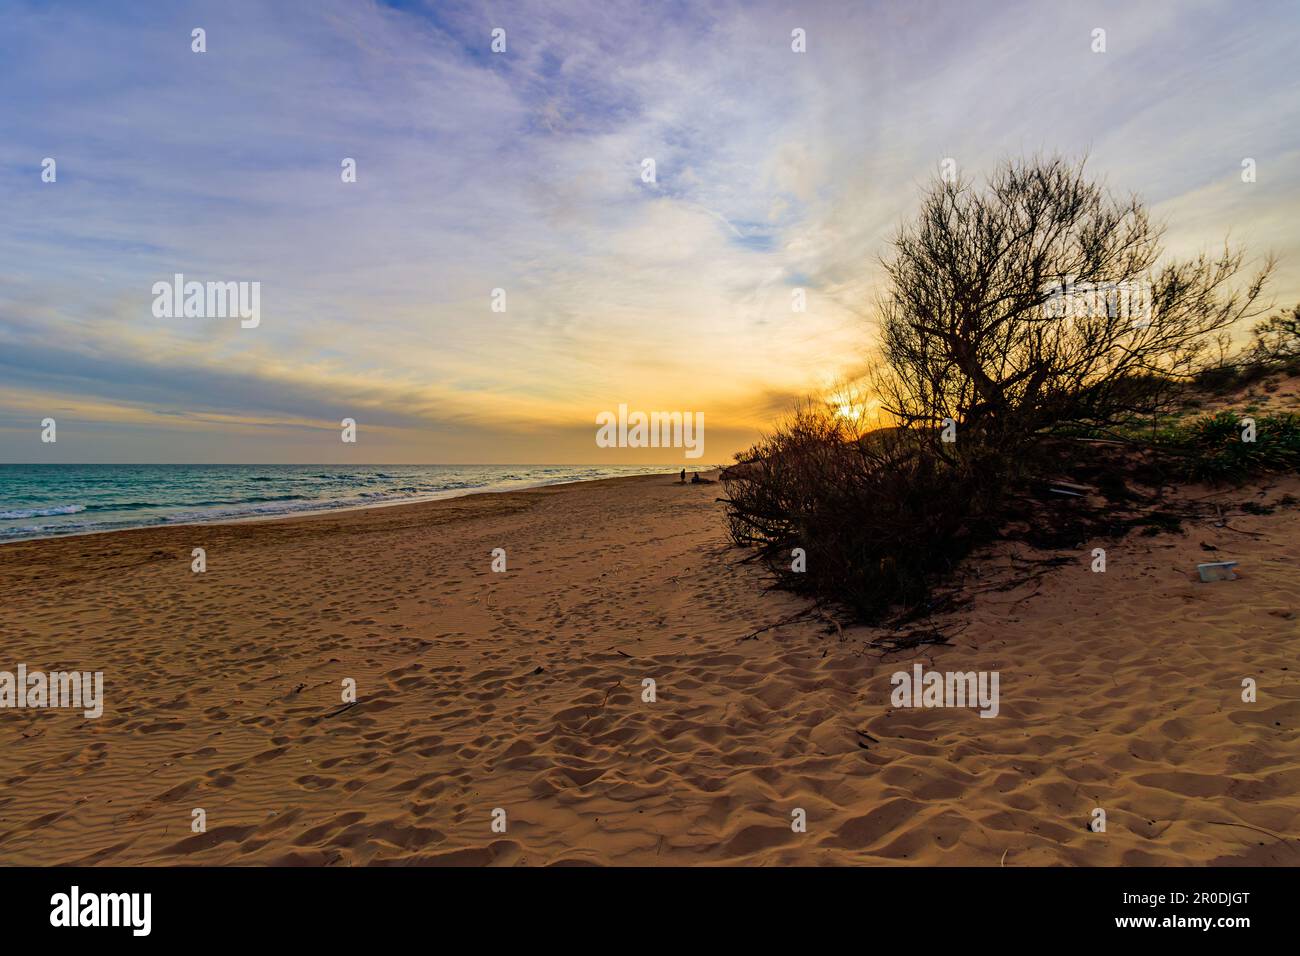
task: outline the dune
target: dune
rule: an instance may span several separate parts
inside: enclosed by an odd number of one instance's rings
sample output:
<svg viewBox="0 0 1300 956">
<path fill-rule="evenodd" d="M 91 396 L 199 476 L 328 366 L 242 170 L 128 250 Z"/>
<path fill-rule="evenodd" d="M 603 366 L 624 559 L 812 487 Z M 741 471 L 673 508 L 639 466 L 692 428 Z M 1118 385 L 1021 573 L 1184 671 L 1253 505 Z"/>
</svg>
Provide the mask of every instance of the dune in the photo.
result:
<svg viewBox="0 0 1300 956">
<path fill-rule="evenodd" d="M 800 615 L 807 603 L 767 589 L 763 572 L 728 544 L 718 485 L 682 485 L 666 474 L 273 521 L 132 531 L 0 546 L 0 587 L 5 595 L 3 668 L 102 670 L 105 711 L 97 720 L 66 710 L 0 710 L 0 861 L 6 864 L 153 865 L 951 864 L 986 865 L 1300 864 L 1300 689 L 1295 668 L 1300 625 L 1300 510 L 1290 507 L 1187 526 L 1183 532 L 1086 543 L 1044 576 L 1020 581 L 1021 554 L 1005 544 L 972 556 L 963 575 L 965 604 L 926 623 L 949 642 L 886 653 L 879 630 Z M 890 675 L 918 664 L 930 669 L 1000 673 L 999 715 L 985 720 L 974 708 L 892 708 Z M 1273 504 L 1300 486 L 1288 478 L 1259 489 L 1197 493 Z M 1194 570 L 1202 560 L 1239 560 L 1239 579 L 1203 585 Z M 1108 549 L 1106 573 L 1089 570 L 1094 546 Z M 207 571 L 191 571 L 192 548 L 206 549 Z M 492 572 L 494 548 L 506 550 L 507 571 Z M 1258 683 L 1257 701 L 1242 700 L 1243 678 Z M 1105 833 L 1089 828 L 1098 807 L 1106 812 Z M 357 685 L 354 705 L 342 697 L 347 679 Z"/>
</svg>

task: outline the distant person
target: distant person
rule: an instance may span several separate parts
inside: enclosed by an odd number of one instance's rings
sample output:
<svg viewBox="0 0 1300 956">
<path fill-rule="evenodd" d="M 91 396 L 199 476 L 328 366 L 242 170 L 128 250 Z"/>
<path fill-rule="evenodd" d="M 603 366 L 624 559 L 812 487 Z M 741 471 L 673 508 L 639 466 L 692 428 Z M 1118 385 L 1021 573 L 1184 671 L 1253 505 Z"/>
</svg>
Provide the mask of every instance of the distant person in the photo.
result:
<svg viewBox="0 0 1300 956">
<path fill-rule="evenodd" d="M 686 483 L 686 471 L 683 467 L 680 474 L 680 483 Z"/>
</svg>

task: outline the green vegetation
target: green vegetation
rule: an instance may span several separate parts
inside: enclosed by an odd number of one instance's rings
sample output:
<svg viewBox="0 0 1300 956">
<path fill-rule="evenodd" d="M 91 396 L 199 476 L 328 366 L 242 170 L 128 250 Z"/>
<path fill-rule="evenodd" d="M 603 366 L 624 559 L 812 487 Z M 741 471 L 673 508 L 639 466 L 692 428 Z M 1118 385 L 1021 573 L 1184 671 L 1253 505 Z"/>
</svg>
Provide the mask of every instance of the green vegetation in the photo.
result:
<svg viewBox="0 0 1300 956">
<path fill-rule="evenodd" d="M 1271 472 L 1300 472 L 1300 415 L 1291 413 L 1254 417 L 1253 441 L 1243 440 L 1247 429 L 1242 416 L 1228 410 L 1175 424 L 1157 431 L 1153 440 L 1154 446 L 1181 459 L 1183 477 L 1188 480 L 1221 483 L 1241 482 L 1254 475 Z"/>
</svg>

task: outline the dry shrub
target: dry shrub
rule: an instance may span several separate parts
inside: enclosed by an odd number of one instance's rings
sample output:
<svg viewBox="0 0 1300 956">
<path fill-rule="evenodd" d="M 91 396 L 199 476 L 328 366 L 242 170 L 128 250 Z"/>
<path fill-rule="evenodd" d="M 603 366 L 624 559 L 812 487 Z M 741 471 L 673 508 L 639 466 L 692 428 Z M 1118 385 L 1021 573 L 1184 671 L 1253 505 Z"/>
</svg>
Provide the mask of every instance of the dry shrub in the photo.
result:
<svg viewBox="0 0 1300 956">
<path fill-rule="evenodd" d="M 861 435 L 833 413 L 809 405 L 724 472 L 731 534 L 738 543 L 756 546 L 783 586 L 801 594 L 832 601 L 862 619 L 877 620 L 894 605 L 915 606 L 925 600 L 933 576 L 949 570 L 974 544 L 987 539 L 996 527 L 1001 490 L 1015 477 L 997 457 L 982 455 L 973 443 L 969 453 L 959 453 L 956 445 L 944 446 L 937 431 L 909 428 L 885 429 Z M 804 549 L 807 569 L 796 571 L 795 548 Z"/>
<path fill-rule="evenodd" d="M 724 472 L 731 534 L 737 543 L 757 547 L 784 586 L 876 621 L 894 606 L 923 607 L 935 577 L 949 571 L 972 546 L 993 536 L 1010 513 L 1006 502 L 1055 435 L 1085 435 L 1155 414 L 1170 401 L 1171 391 L 1213 366 L 1234 324 L 1260 314 L 1260 295 L 1273 265 L 1268 259 L 1255 274 L 1243 274 L 1244 252 L 1232 249 L 1182 262 L 1167 259 L 1160 229 L 1137 197 L 1117 198 L 1084 176 L 1083 165 L 1054 158 L 1003 163 L 982 190 L 966 182 L 936 182 L 923 197 L 918 217 L 898 231 L 884 269 L 891 283 L 879 306 L 881 363 L 870 383 L 897 427 L 864 434 L 825 405 L 809 404 Z M 1118 289 L 1144 303 L 1140 317 L 1122 311 Z M 939 440 L 945 422 L 956 426 L 956 443 Z M 796 547 L 806 552 L 806 571 L 794 570 Z"/>
</svg>

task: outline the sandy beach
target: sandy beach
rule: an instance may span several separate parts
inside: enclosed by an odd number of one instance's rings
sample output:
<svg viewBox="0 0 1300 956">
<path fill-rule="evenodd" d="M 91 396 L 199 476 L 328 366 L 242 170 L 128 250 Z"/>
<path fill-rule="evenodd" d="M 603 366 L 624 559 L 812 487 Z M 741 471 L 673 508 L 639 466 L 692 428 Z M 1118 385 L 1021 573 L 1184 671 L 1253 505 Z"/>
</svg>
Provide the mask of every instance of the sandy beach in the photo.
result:
<svg viewBox="0 0 1300 956">
<path fill-rule="evenodd" d="M 934 623 L 952 643 L 889 654 L 871 645 L 882 633 L 809 619 L 772 628 L 807 603 L 767 588 L 763 571 L 728 544 L 718 484 L 681 485 L 665 474 L 267 522 L 139 530 L 2 546 L 4 668 L 103 670 L 104 714 L 95 720 L 67 710 L 0 710 L 0 863 L 43 864 L 579 864 L 1284 864 L 1300 864 L 1300 692 L 1295 655 L 1300 624 L 1300 511 L 1293 507 L 1108 543 L 1107 573 L 1089 573 L 1089 545 L 1046 577 L 1002 591 L 1017 566 L 1006 546 L 972 559 L 970 605 Z M 999 716 L 983 720 L 974 709 L 892 709 L 890 674 L 913 667 L 1000 672 Z M 1273 501 L 1300 488 L 1293 479 L 1221 494 L 1223 502 Z M 1240 579 L 1203 585 L 1193 578 L 1198 560 L 1240 560 Z M 1258 702 L 1242 702 L 1244 677 L 1258 681 Z M 207 572 L 191 571 L 192 548 L 206 549 Z M 1106 810 L 1106 833 L 1087 828 L 1095 808 Z M 357 704 L 343 704 L 342 681 L 356 680 Z M 492 572 L 492 549 L 506 549 L 507 571 Z M 196 809 L 206 814 L 206 832 L 192 832 Z M 805 811 L 806 833 L 791 828 L 795 811 Z"/>
</svg>

